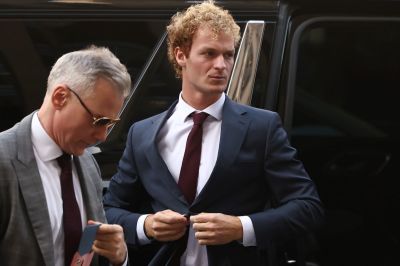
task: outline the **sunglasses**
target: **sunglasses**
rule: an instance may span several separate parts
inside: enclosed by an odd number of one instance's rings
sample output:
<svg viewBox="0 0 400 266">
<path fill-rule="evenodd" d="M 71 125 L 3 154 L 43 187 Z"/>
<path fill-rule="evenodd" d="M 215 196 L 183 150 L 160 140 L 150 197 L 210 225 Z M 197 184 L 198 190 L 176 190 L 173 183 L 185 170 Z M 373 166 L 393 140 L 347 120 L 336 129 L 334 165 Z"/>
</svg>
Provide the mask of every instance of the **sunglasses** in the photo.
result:
<svg viewBox="0 0 400 266">
<path fill-rule="evenodd" d="M 120 120 L 119 118 L 115 119 L 114 119 L 107 117 L 98 117 L 94 116 L 92 112 L 89 109 L 84 103 L 78 94 L 73 90 L 67 86 L 65 87 L 74 94 L 77 98 L 80 103 L 92 118 L 92 125 L 96 127 L 101 127 L 105 126 L 108 128 L 114 125 Z"/>
</svg>

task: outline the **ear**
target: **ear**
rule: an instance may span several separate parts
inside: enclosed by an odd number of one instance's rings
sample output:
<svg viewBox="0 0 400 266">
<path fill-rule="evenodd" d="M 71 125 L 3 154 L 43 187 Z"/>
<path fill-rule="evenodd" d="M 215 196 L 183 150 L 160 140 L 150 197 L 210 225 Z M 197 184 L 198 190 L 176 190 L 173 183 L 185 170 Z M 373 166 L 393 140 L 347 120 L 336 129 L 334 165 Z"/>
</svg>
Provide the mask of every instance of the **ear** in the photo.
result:
<svg viewBox="0 0 400 266">
<path fill-rule="evenodd" d="M 180 47 L 176 47 L 174 50 L 174 52 L 175 58 L 179 66 L 183 67 L 181 68 L 185 67 L 186 63 L 186 56 L 184 52 Z"/>
<path fill-rule="evenodd" d="M 67 88 L 61 85 L 57 85 L 55 89 L 53 91 L 51 96 L 51 100 L 53 105 L 55 109 L 59 110 L 63 108 L 67 103 L 68 98 L 70 93 Z"/>
</svg>

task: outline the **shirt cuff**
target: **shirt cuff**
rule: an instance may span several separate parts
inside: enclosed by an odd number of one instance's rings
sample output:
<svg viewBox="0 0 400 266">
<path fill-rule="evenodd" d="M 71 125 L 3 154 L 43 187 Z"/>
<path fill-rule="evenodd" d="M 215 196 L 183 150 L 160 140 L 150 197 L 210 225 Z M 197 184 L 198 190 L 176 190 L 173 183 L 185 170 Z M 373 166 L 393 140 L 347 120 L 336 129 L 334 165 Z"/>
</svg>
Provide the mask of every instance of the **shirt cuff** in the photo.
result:
<svg viewBox="0 0 400 266">
<path fill-rule="evenodd" d="M 254 229 L 252 222 L 249 216 L 239 216 L 239 218 L 242 224 L 243 232 L 243 240 L 242 242 L 243 246 L 247 247 L 250 246 L 256 246 L 257 244 Z"/>
<path fill-rule="evenodd" d="M 136 230 L 140 246 L 141 245 L 143 245 L 151 243 L 151 241 L 146 235 L 144 229 L 144 224 L 146 217 L 147 219 L 148 214 L 144 215 L 141 215 L 138 220 Z"/>
</svg>

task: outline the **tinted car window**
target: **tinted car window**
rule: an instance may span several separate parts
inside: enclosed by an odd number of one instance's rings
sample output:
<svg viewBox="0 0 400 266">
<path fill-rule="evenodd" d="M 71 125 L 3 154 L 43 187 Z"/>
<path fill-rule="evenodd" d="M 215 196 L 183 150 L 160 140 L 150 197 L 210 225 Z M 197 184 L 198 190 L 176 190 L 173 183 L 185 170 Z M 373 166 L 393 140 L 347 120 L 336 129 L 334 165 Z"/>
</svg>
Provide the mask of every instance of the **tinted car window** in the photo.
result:
<svg viewBox="0 0 400 266">
<path fill-rule="evenodd" d="M 102 152 L 94 154 L 101 167 L 103 179 L 108 181 L 116 171 L 116 166 L 122 154 L 125 144 L 126 137 L 130 126 L 135 122 L 167 110 L 172 103 L 177 100 L 181 89 L 181 80 L 175 76 L 175 73 L 167 59 L 167 54 L 166 35 L 164 34 L 155 46 L 141 72 L 140 77 L 134 85 L 132 97 L 127 102 L 122 114 L 121 122 L 116 125 L 110 133 L 106 142 L 99 144 Z M 271 47 L 272 37 L 274 30 L 275 23 L 268 23 L 264 32 L 263 44 L 260 52 L 259 63 L 260 67 L 257 70 L 257 74 L 254 87 L 253 98 L 253 105 L 259 106 L 263 106 L 266 93 L 266 85 L 268 80 L 269 62 Z M 246 25 L 247 21 L 238 21 L 242 34 Z"/>
<path fill-rule="evenodd" d="M 12 126 L 16 121 L 16 119 L 23 117 L 23 111 L 24 107 L 20 99 L 20 95 L 18 95 L 15 87 L 16 81 L 11 72 L 10 67 L 6 63 L 4 56 L 0 56 L 0 111 L 2 114 L 2 122 L 0 125 L 0 131 L 4 130 Z"/>
<path fill-rule="evenodd" d="M 132 79 L 133 89 L 132 94 L 128 99 L 121 115 L 121 122 L 112 129 L 105 143 L 100 144 L 101 152 L 97 152 L 95 156 L 101 168 L 104 181 L 109 179 L 116 172 L 116 165 L 122 153 L 125 143 L 126 135 L 131 124 L 139 120 L 164 111 L 177 99 L 180 89 L 180 80 L 176 78 L 174 72 L 167 59 L 167 50 L 165 38 L 165 27 L 168 22 L 169 16 L 164 19 L 145 18 L 141 19 L 137 16 L 133 19 L 125 18 L 121 20 L 93 13 L 83 18 L 66 17 L 62 19 L 26 18 L 3 19 L 0 25 L 0 35 L 9 37 L 3 39 L 0 43 L 0 112 L 7 114 L 7 118 L 2 120 L 0 131 L 10 128 L 23 117 L 40 107 L 46 88 L 47 77 L 52 66 L 61 55 L 70 51 L 81 49 L 90 45 L 107 46 L 127 67 Z M 263 44 L 259 59 L 260 63 L 257 73 L 253 98 L 253 105 L 262 107 L 264 103 L 269 66 L 270 51 L 272 44 L 275 24 L 269 21 L 264 32 Z M 247 20 L 237 20 L 243 33 Z"/>
<path fill-rule="evenodd" d="M 127 67 L 134 83 L 157 42 L 162 35 L 165 27 L 165 21 L 157 20 L 148 21 L 144 20 L 124 21 L 101 19 L 89 19 L 85 20 L 69 19 L 57 20 L 15 19 L 0 22 L 0 33 L 2 37 L 0 44 L 0 111 L 8 116 L 5 122 L 0 125 L 0 131 L 7 129 L 26 115 L 34 110 L 39 108 L 46 89 L 47 76 L 52 66 L 61 55 L 70 51 L 84 48 L 92 44 L 100 46 L 107 46 Z"/>
<path fill-rule="evenodd" d="M 400 52 L 398 48 L 400 44 L 399 21 L 349 21 L 343 22 L 328 21 L 310 24 L 301 34 L 298 51 L 292 131 L 292 143 L 298 148 L 300 157 L 316 183 L 327 210 L 327 225 L 321 237 L 322 248 L 326 252 L 323 265 L 394 265 L 396 260 L 389 252 L 399 250 L 399 221 L 396 214 L 400 211 L 400 199 L 398 191 L 398 177 L 396 166 L 400 164 L 399 143 L 400 126 L 398 122 L 397 86 L 400 82 Z M 328 250 L 336 250 L 331 255 Z"/>
</svg>

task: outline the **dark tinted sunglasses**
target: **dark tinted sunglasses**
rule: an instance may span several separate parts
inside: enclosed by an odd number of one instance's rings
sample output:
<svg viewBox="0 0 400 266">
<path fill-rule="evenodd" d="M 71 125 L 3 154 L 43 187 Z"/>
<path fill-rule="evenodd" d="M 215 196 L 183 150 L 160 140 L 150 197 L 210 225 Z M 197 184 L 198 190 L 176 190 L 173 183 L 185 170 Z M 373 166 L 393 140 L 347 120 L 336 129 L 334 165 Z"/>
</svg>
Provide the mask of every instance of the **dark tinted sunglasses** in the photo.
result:
<svg viewBox="0 0 400 266">
<path fill-rule="evenodd" d="M 107 117 L 98 117 L 94 116 L 92 112 L 89 109 L 84 103 L 78 94 L 73 90 L 67 86 L 65 87 L 72 92 L 77 98 L 80 103 L 88 113 L 89 113 L 93 120 L 92 124 L 96 127 L 101 127 L 103 126 L 110 127 L 116 124 L 120 119 L 114 119 Z"/>
</svg>

